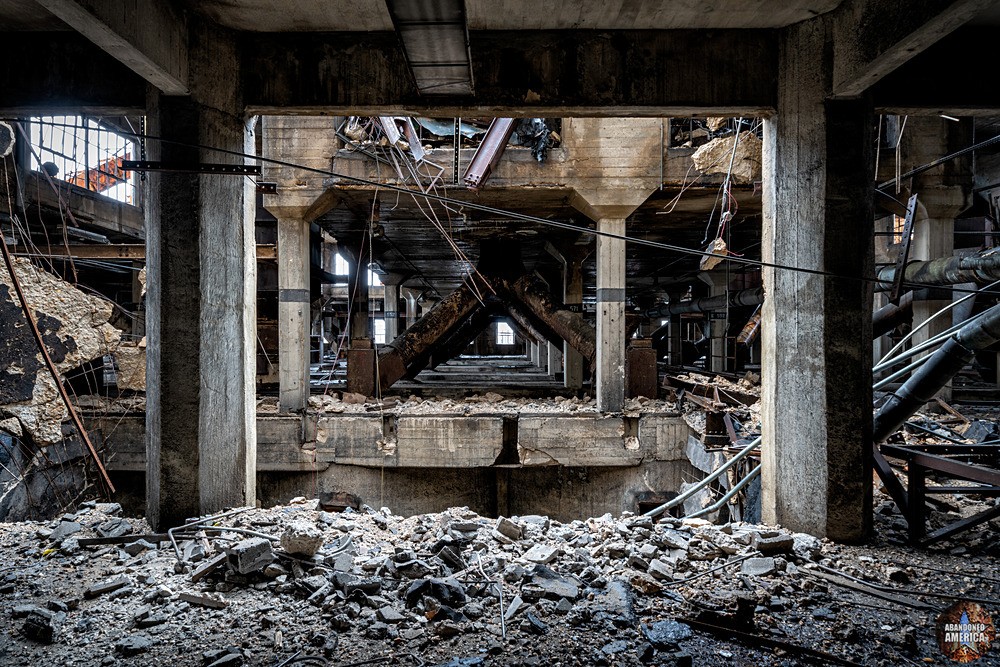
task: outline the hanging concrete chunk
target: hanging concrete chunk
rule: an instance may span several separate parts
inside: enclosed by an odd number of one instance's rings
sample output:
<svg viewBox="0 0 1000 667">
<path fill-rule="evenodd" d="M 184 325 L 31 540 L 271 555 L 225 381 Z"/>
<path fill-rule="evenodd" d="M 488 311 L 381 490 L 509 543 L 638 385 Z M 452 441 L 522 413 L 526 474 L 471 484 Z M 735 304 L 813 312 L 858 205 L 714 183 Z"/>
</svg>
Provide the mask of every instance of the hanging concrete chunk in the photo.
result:
<svg viewBox="0 0 1000 667">
<path fill-rule="evenodd" d="M 0 263 L 0 359 L 10 360 L 0 372 L 0 416 L 16 416 L 36 444 L 54 444 L 63 441 L 61 423 L 68 415 L 55 381 L 47 369 L 30 330 L 6 267 Z M 61 374 L 105 354 L 119 343 L 120 331 L 107 322 L 112 315 L 112 302 L 84 293 L 68 283 L 22 259 L 14 258 L 15 272 L 53 362 Z"/>
</svg>

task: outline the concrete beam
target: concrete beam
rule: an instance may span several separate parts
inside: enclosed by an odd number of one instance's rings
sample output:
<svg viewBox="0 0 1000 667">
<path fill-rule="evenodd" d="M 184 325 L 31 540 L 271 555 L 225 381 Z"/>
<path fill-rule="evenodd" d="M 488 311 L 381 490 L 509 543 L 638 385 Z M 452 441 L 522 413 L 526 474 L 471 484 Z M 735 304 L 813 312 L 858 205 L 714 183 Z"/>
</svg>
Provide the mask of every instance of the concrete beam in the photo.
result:
<svg viewBox="0 0 1000 667">
<path fill-rule="evenodd" d="M 782 42 L 778 114 L 764 123 L 764 198 L 763 259 L 780 265 L 832 271 L 843 277 L 833 278 L 765 267 L 762 333 L 763 522 L 842 541 L 861 541 L 869 535 L 872 521 L 871 444 L 871 341 L 872 285 L 862 279 L 873 274 L 873 114 L 866 101 L 826 101 L 831 70 L 826 27 L 822 18 L 789 27 Z"/>
<path fill-rule="evenodd" d="M 184 21 L 170 2 L 157 0 L 36 0 L 45 8 L 166 95 L 189 95 L 187 31 Z"/>
<path fill-rule="evenodd" d="M 345 33 L 246 34 L 242 81 L 251 113 L 334 113 L 359 115 L 413 115 L 430 109 L 442 116 L 501 115 L 502 110 L 516 110 L 518 115 L 558 116 L 606 114 L 613 106 L 617 115 L 766 115 L 774 109 L 775 33 L 767 30 L 565 31 L 478 31 L 470 33 L 473 74 L 477 94 L 474 98 L 420 97 L 412 81 L 396 34 L 389 32 Z"/>
<path fill-rule="evenodd" d="M 97 115 L 143 114 L 146 107 L 146 82 L 119 62 L 99 49 L 82 36 L 70 32 L 50 33 L 0 32 L 0 42 L 3 46 L 3 56 L 0 60 L 0 114 L 12 116 L 21 116 L 87 113 Z"/>
<path fill-rule="evenodd" d="M 940 113 L 955 116 L 995 116 L 1000 108 L 1000 87 L 982 84 L 982 69 L 969 64 L 989 62 L 995 57 L 995 43 L 996 29 L 991 26 L 966 26 L 954 31 L 883 79 L 872 90 L 877 111 L 905 115 L 924 115 L 937 117 Z"/>
<path fill-rule="evenodd" d="M 53 245 L 46 248 L 41 256 L 52 257 L 70 257 L 77 259 L 144 260 L 146 256 L 146 246 L 138 244 L 116 244 L 83 244 Z M 256 244 L 256 260 L 276 260 L 276 247 L 272 244 Z M 38 253 L 20 252 L 13 252 L 12 254 L 22 256 L 38 256 Z"/>
<path fill-rule="evenodd" d="M 891 0 L 847 0 L 834 13 L 834 30 L 833 97 L 842 98 L 857 97 L 909 60 L 995 4 L 994 0 L 916 0 L 902 4 Z"/>
</svg>

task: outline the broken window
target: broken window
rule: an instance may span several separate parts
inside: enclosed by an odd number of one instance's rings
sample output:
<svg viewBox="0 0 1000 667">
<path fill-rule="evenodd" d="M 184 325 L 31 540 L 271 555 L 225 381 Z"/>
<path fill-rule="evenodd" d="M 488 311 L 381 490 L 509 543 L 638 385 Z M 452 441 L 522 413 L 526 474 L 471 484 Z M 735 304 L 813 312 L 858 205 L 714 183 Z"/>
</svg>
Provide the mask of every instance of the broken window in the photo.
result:
<svg viewBox="0 0 1000 667">
<path fill-rule="evenodd" d="M 505 322 L 498 322 L 496 330 L 496 345 L 514 345 L 514 333 L 510 325 Z"/>
<path fill-rule="evenodd" d="M 133 141 L 115 131 L 114 125 L 105 120 L 81 116 L 47 116 L 29 119 L 29 129 L 32 169 L 45 172 L 51 177 L 124 203 L 135 205 L 135 173 L 124 170 L 124 161 L 135 159 L 137 152 Z"/>
<path fill-rule="evenodd" d="M 385 320 L 381 318 L 374 318 L 374 340 L 377 345 L 384 345 L 386 342 L 386 327 Z"/>
</svg>

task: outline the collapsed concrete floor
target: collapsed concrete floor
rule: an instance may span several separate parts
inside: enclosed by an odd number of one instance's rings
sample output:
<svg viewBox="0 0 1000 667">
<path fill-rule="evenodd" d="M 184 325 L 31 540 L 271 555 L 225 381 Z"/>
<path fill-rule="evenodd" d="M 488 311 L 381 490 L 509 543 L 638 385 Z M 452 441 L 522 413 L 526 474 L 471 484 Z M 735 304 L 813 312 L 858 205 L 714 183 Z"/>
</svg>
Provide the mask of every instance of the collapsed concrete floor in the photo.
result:
<svg viewBox="0 0 1000 667">
<path fill-rule="evenodd" d="M 167 534 L 152 535 L 144 519 L 123 519 L 118 504 L 88 503 L 50 523 L 0 524 L 0 614 L 11 619 L 0 638 L 0 663 L 80 665 L 453 665 L 779 665 L 820 664 L 871 665 L 947 664 L 934 633 L 939 614 L 955 600 L 979 601 L 991 609 L 1000 603 L 1000 535 L 994 526 L 923 552 L 901 545 L 901 519 L 892 502 L 882 497 L 877 511 L 878 549 L 839 545 L 777 528 L 740 523 L 717 525 L 698 520 L 654 520 L 629 513 L 561 523 L 539 515 L 490 520 L 464 508 L 406 518 L 367 507 L 324 512 L 319 500 L 300 499 L 289 505 L 238 512 L 177 531 L 175 547 Z M 975 664 L 1000 665 L 995 648 Z"/>
</svg>

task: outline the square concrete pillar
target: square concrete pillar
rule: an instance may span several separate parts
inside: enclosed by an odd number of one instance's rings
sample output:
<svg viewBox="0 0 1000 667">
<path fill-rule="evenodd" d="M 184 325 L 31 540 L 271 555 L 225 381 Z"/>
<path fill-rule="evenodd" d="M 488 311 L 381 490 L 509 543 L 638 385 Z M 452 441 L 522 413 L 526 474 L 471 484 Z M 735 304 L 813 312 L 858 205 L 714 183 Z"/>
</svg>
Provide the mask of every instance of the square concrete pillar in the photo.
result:
<svg viewBox="0 0 1000 667">
<path fill-rule="evenodd" d="M 548 361 L 548 367 L 547 371 L 550 376 L 555 377 L 562 368 L 563 361 L 563 357 L 561 349 L 551 343 L 548 343 L 547 357 Z"/>
<path fill-rule="evenodd" d="M 383 316 L 385 324 L 385 341 L 388 343 L 395 339 L 398 333 L 399 312 L 398 314 L 399 292 L 400 288 L 398 283 L 392 284 L 384 282 L 384 295 Z"/>
<path fill-rule="evenodd" d="M 282 413 L 306 408 L 310 389 L 309 381 L 310 329 L 311 314 L 310 309 L 310 224 L 299 218 L 279 217 L 277 225 L 278 287 L 279 408 Z"/>
<path fill-rule="evenodd" d="M 826 277 L 783 268 L 765 268 L 762 334 L 763 521 L 842 541 L 861 541 L 869 535 L 872 518 L 872 481 L 870 459 L 872 426 L 871 361 L 872 283 L 858 279 L 873 276 L 873 115 L 867 100 L 825 101 L 832 72 L 824 20 L 810 20 L 785 29 L 780 40 L 778 103 L 777 114 L 764 122 L 764 260 L 784 266 L 832 272 L 842 277 Z"/>
<path fill-rule="evenodd" d="M 256 307 L 256 267 L 254 225 L 255 192 L 249 179 L 241 176 L 168 172 L 146 174 L 147 312 L 147 406 L 146 410 L 147 488 L 147 517 L 155 530 L 177 525 L 188 517 L 255 503 L 256 439 L 254 365 Z M 254 136 L 244 119 L 240 101 L 237 48 L 232 40 L 195 22 L 191 29 L 191 56 L 206 66 L 192 71 L 192 97 L 166 97 L 153 92 L 148 103 L 149 134 L 169 139 L 253 154 Z M 149 141 L 147 158 L 172 163 L 226 162 L 243 165 L 243 158 L 167 142 Z"/>
<path fill-rule="evenodd" d="M 598 409 L 603 412 L 618 412 L 624 408 L 625 387 L 625 241 L 621 238 L 625 233 L 625 218 L 601 218 L 597 224 L 598 231 L 614 235 L 615 237 L 598 235 L 596 249 L 597 273 L 597 350 L 596 396 Z"/>
<path fill-rule="evenodd" d="M 546 341 L 539 341 L 536 345 L 537 352 L 536 353 L 537 359 L 536 363 L 544 372 L 548 373 L 548 355 L 549 343 Z"/>
</svg>

